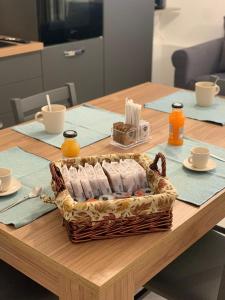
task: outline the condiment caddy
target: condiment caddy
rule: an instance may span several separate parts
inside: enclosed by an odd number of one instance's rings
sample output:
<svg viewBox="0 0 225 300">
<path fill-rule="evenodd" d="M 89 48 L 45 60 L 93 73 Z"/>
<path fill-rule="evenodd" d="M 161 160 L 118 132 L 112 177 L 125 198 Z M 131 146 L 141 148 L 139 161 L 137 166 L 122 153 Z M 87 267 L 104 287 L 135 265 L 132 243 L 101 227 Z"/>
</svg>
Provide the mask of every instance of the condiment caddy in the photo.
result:
<svg viewBox="0 0 225 300">
<path fill-rule="evenodd" d="M 118 147 L 122 149 L 128 149 L 140 144 L 147 142 L 150 138 L 150 125 L 148 121 L 141 119 L 141 112 L 142 106 L 134 102 L 132 99 L 126 98 L 125 107 L 125 122 L 118 122 L 113 124 L 112 133 L 112 139 L 111 144 Z"/>
</svg>

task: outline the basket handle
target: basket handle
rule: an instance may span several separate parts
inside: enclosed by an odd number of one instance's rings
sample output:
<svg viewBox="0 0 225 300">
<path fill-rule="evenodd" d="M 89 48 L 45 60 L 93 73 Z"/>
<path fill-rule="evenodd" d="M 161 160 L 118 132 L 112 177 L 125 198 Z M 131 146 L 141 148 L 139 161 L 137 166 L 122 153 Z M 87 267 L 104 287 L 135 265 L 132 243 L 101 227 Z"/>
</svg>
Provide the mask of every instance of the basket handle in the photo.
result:
<svg viewBox="0 0 225 300">
<path fill-rule="evenodd" d="M 164 155 L 160 151 L 158 154 L 157 153 L 153 162 L 150 166 L 150 169 L 157 172 L 157 173 L 163 177 L 166 177 L 166 159 Z M 159 159 L 161 159 L 161 170 L 162 168 L 161 172 L 159 171 L 158 164 Z"/>
<path fill-rule="evenodd" d="M 52 177 L 52 179 L 55 183 L 55 186 L 56 190 L 58 193 L 66 189 L 65 184 L 60 171 L 58 167 L 52 162 L 50 164 L 50 169 Z"/>
</svg>

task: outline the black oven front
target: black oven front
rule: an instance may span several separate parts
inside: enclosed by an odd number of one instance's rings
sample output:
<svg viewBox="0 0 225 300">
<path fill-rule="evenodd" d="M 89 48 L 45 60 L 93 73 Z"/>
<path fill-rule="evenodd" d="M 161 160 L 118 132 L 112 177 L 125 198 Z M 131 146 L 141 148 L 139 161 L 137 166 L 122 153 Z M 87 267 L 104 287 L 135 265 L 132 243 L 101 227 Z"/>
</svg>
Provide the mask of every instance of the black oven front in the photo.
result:
<svg viewBox="0 0 225 300">
<path fill-rule="evenodd" d="M 39 39 L 46 45 L 50 45 L 86 39 L 101 36 L 103 33 L 103 0 L 37 0 L 38 27 L 39 35 Z"/>
</svg>

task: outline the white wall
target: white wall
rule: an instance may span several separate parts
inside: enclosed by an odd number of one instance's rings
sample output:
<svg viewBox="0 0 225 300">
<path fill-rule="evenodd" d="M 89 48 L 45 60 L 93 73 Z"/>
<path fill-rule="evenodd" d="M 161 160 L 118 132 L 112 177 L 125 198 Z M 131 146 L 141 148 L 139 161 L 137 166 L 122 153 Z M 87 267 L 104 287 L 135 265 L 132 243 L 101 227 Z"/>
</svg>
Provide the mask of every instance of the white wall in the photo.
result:
<svg viewBox="0 0 225 300">
<path fill-rule="evenodd" d="M 223 18 L 225 15 L 225 0 L 167 0 L 167 8 L 164 10 L 156 11 L 155 16 L 155 23 L 153 49 L 153 62 L 152 81 L 166 84 L 173 85 L 173 81 L 174 71 L 171 62 L 171 54 L 177 49 L 190 46 L 219 37 L 224 36 L 223 22 Z"/>
</svg>

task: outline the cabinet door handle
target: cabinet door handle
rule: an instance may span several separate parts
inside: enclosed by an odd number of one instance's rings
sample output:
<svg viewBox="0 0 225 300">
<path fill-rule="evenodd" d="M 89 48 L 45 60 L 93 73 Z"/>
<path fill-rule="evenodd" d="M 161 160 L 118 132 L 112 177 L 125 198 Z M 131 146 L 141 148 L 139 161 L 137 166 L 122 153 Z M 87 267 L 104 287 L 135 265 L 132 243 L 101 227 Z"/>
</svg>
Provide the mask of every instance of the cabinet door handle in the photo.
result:
<svg viewBox="0 0 225 300">
<path fill-rule="evenodd" d="M 81 49 L 83 48 L 79 49 L 71 50 L 64 51 L 64 56 L 67 57 L 71 57 L 81 55 L 85 53 L 85 49 Z"/>
</svg>

